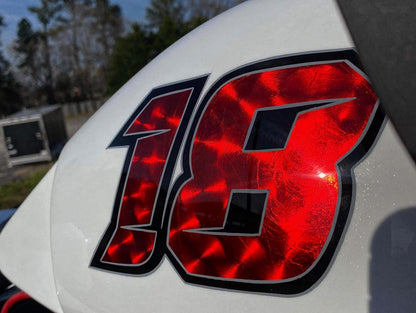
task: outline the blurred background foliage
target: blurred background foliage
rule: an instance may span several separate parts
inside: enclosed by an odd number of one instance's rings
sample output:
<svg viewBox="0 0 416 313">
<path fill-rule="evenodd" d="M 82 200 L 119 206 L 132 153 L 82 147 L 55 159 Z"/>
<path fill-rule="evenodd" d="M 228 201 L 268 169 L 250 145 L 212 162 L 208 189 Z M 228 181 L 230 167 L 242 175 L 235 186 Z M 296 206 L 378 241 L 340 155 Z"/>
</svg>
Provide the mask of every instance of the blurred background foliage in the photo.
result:
<svg viewBox="0 0 416 313">
<path fill-rule="evenodd" d="M 100 99 L 115 92 L 131 77 L 151 60 L 174 42 L 199 25 L 218 14 L 239 3 L 244 0 L 151 0 L 146 10 L 145 20 L 140 23 L 128 23 L 123 17 L 123 13 L 116 0 L 51 0 L 39 0 L 39 5 L 28 7 L 28 11 L 39 21 L 35 26 L 25 17 L 18 22 L 16 37 L 9 47 L 0 46 L 0 116 L 5 116 L 22 108 L 59 103 L 78 102 L 88 100 Z M 4 48 L 12 52 L 9 60 L 5 58 Z M 4 23 L 0 15 L 0 35 Z"/>
</svg>

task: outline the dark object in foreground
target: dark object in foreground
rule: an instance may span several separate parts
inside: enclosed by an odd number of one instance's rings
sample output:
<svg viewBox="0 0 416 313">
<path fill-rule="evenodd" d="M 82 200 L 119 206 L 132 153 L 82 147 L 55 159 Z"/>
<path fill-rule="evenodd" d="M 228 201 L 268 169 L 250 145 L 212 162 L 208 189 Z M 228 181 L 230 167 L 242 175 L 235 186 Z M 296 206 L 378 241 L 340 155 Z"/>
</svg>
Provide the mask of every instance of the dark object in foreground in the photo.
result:
<svg viewBox="0 0 416 313">
<path fill-rule="evenodd" d="M 1 313 L 29 313 L 27 312 L 34 313 L 51 313 L 51 311 L 40 304 L 33 299 L 25 293 L 14 287 L 4 293 L 10 296 L 6 300 L 0 299 L 0 305 Z M 1 299 L 2 297 L 4 295 L 0 295 Z"/>
<path fill-rule="evenodd" d="M 5 210 L 0 210 L 0 233 L 9 220 L 16 210 L 17 209 L 3 209 Z M 11 286 L 11 282 L 0 272 L 0 309 L 2 305 L 2 297 L 7 290 L 8 287 Z"/>
<path fill-rule="evenodd" d="M 403 0 L 399 1 L 389 0 L 371 0 L 367 1 L 357 0 L 337 0 L 352 35 L 365 68 L 369 75 L 384 108 L 414 160 L 416 161 L 416 78 L 416 21 L 415 17 L 416 11 L 416 2 L 412 0 Z"/>
</svg>

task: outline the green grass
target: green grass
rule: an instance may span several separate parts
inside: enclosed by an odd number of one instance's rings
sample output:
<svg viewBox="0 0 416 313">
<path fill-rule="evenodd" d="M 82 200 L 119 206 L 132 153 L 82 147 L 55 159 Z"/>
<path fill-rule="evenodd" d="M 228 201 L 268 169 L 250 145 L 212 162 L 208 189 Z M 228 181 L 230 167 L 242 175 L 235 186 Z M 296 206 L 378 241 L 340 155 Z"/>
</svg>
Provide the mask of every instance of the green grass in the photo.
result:
<svg viewBox="0 0 416 313">
<path fill-rule="evenodd" d="M 0 209 L 10 208 L 14 208 L 18 207 L 29 194 L 38 183 L 42 179 L 49 169 L 50 168 L 45 168 L 47 169 L 38 170 L 29 175 L 28 177 L 21 181 L 11 183 L 0 187 Z"/>
</svg>

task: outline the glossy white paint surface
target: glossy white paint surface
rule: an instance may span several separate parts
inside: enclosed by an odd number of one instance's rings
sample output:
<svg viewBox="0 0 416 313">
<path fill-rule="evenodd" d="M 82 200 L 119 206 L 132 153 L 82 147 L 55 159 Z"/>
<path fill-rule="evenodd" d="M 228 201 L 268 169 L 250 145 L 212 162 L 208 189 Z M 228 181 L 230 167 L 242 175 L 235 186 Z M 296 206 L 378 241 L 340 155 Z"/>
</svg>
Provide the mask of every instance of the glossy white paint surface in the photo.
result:
<svg viewBox="0 0 416 313">
<path fill-rule="evenodd" d="M 320 283 L 307 293 L 293 297 L 251 294 L 242 292 L 219 290 L 185 284 L 166 258 L 156 271 L 144 277 L 127 276 L 89 268 L 94 251 L 110 220 L 118 184 L 127 148 L 106 148 L 137 106 L 152 89 L 159 86 L 210 73 L 204 92 L 215 81 L 229 71 L 246 64 L 268 58 L 311 51 L 319 51 L 353 47 L 334 2 L 329 0 L 296 0 L 264 1 L 258 0 L 247 2 L 207 23 L 175 44 L 140 72 L 109 100 L 71 140 L 65 148 L 57 165 L 51 200 L 51 239 L 53 270 L 59 302 L 64 312 L 258 312 L 370 312 L 371 256 L 370 251 L 374 234 L 381 223 L 398 209 L 416 204 L 416 170 L 389 123 L 385 128 L 373 151 L 355 169 L 357 194 L 351 220 L 344 239 L 332 264 Z M 21 280 L 21 286 L 33 288 L 10 263 L 30 258 L 11 243 L 2 238 L 0 246 L 15 251 L 12 257 L 0 258 L 0 265 L 13 280 Z M 15 226 L 6 229 L 20 240 L 26 236 L 16 230 L 24 228 L 26 220 L 18 214 L 13 222 Z M 42 212 L 44 228 L 48 225 L 46 218 L 49 206 L 45 204 Z M 52 296 L 41 298 L 54 308 L 58 306 Z M 50 237 L 45 230 L 40 236 L 43 243 Z M 54 287 L 49 278 L 42 283 L 49 284 L 48 295 Z M 37 200 L 36 191 L 26 203 L 32 203 Z M 31 251 L 38 261 L 42 259 L 35 251 Z M 50 186 L 50 182 L 44 182 L 42 186 Z M 47 255 L 49 249 L 40 250 Z M 25 271 L 26 280 L 31 280 Z"/>
<path fill-rule="evenodd" d="M 0 268 L 3 273 L 20 288 L 57 313 L 62 312 L 57 298 L 52 269 L 52 262 L 50 240 L 50 199 L 54 176 L 56 167 L 53 167 L 33 191 L 23 204 L 19 208 L 2 232 L 0 238 Z"/>
</svg>

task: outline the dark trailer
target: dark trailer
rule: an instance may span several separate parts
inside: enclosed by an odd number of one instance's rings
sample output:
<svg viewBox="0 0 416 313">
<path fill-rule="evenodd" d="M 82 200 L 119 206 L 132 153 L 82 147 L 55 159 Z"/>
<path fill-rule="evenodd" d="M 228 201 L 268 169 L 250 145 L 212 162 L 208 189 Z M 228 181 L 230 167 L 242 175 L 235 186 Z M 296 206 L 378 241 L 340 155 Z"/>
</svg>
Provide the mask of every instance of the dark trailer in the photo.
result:
<svg viewBox="0 0 416 313">
<path fill-rule="evenodd" d="M 0 131 L 3 136 L 7 152 L 9 166 L 37 162 L 50 161 L 60 153 L 67 139 L 65 124 L 61 107 L 56 105 L 30 109 L 28 109 L 15 113 L 0 121 Z"/>
</svg>

